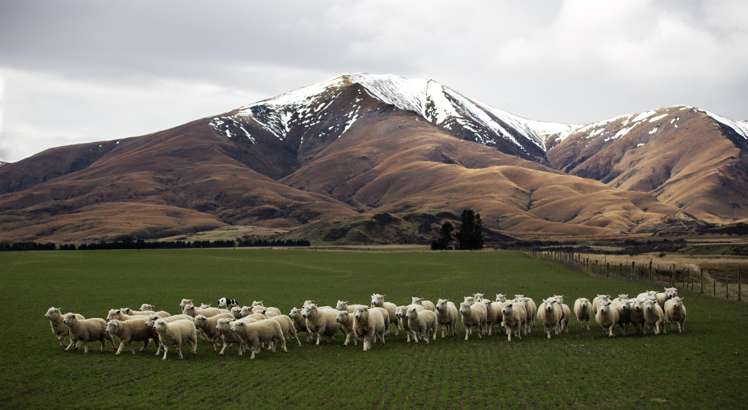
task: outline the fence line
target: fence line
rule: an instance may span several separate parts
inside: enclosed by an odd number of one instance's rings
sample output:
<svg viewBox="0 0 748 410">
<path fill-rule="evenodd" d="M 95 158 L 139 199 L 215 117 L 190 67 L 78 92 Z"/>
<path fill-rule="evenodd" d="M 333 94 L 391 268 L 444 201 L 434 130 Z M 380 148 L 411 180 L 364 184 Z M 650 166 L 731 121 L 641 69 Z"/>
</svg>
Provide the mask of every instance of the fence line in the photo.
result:
<svg viewBox="0 0 748 410">
<path fill-rule="evenodd" d="M 608 261 L 606 255 L 580 253 L 567 250 L 530 250 L 529 253 L 532 257 L 550 260 L 563 264 L 573 269 L 582 271 L 594 275 L 632 280 L 647 280 L 663 285 L 673 286 L 702 294 L 709 294 L 708 288 L 711 281 L 711 295 L 729 300 L 743 301 L 742 270 L 733 275 L 723 275 L 722 281 L 701 267 L 696 271 L 687 267 L 679 267 L 674 263 L 670 263 L 663 269 L 661 264 L 655 264 L 653 258 L 646 263 L 638 263 L 634 259 L 630 263 Z"/>
</svg>

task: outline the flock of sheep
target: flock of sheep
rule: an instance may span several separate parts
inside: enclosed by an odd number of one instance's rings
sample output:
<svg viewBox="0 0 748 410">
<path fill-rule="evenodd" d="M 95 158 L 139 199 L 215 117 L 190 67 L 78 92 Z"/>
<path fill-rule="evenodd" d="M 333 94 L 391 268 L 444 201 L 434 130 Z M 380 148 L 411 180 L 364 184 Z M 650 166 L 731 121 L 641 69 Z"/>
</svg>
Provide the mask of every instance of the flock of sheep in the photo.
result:
<svg viewBox="0 0 748 410">
<path fill-rule="evenodd" d="M 197 308 L 190 299 L 182 299 L 179 305 L 182 314 L 172 315 L 165 311 L 156 311 L 152 304 L 142 304 L 139 310 L 128 308 L 110 309 L 106 318 L 88 318 L 76 313 L 62 313 L 58 307 L 50 307 L 45 315 L 58 342 L 66 350 L 83 348 L 87 354 L 89 342 L 100 342 L 102 353 L 108 341 L 118 356 L 126 347 L 134 354 L 133 342 L 143 342 L 143 352 L 152 340 L 157 346 L 156 356 L 162 353 L 165 361 L 172 346 L 183 359 L 182 347 L 189 345 L 194 355 L 197 351 L 198 335 L 222 355 L 228 347 L 235 346 L 239 355 L 249 351 L 252 359 L 263 349 L 287 351 L 286 342 L 293 339 L 301 347 L 298 333 L 305 332 L 307 341 L 319 344 L 323 337 L 332 342 L 339 332 L 345 336 L 344 345 L 362 343 L 364 351 L 370 350 L 375 342 L 385 343 L 386 334 L 405 332 L 407 341 L 430 343 L 440 333 L 442 338 L 456 335 L 458 320 L 463 326 L 466 341 L 474 332 L 479 338 L 503 330 L 510 343 L 513 335 L 519 339 L 530 334 L 536 320 L 543 326 L 547 338 L 567 332 L 572 311 L 559 294 L 548 298 L 538 306 L 533 299 L 520 294 L 510 299 L 499 293 L 493 302 L 479 293 L 465 297 L 459 307 L 452 301 L 440 298 L 436 303 L 413 296 L 410 304 L 401 306 L 385 301 L 382 294 L 372 294 L 370 305 L 352 304 L 339 300 L 335 307 L 318 305 L 308 300 L 285 315 L 277 307 L 265 307 L 263 302 L 254 301 L 251 306 L 239 306 L 235 299 L 219 298 L 219 308 L 203 304 Z M 686 308 L 676 288 L 665 288 L 664 292 L 646 291 L 633 298 L 623 294 L 613 298 L 608 295 L 598 295 L 591 301 L 581 297 L 573 303 L 573 314 L 589 331 L 592 319 L 612 338 L 616 327 L 625 335 L 628 328 L 642 334 L 651 329 L 655 335 L 666 331 L 666 326 L 676 326 L 679 332 L 685 330 Z"/>
</svg>

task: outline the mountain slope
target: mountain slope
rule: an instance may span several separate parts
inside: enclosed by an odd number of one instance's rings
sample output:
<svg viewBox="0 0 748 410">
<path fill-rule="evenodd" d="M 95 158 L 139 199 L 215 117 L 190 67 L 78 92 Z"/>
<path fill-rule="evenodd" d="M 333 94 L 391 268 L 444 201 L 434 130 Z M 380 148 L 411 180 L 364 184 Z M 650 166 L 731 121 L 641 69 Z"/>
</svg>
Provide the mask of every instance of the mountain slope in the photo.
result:
<svg viewBox="0 0 748 410">
<path fill-rule="evenodd" d="M 571 174 L 596 179 L 618 188 L 633 191 L 650 192 L 663 202 L 673 205 L 705 221 L 717 223 L 735 222 L 748 218 L 748 156 L 748 130 L 741 129 L 741 124 L 692 107 L 674 106 L 642 113 L 622 116 L 577 128 L 562 141 L 556 142 L 548 152 L 549 161 L 555 167 Z"/>
<path fill-rule="evenodd" d="M 434 81 L 382 75 L 350 74 L 146 136 L 52 149 L 0 168 L 0 241 L 36 240 L 85 241 L 116 238 L 120 236 L 161 237 L 237 225 L 282 228 L 292 237 L 341 242 L 427 242 L 445 219 L 455 219 L 465 207 L 479 209 L 491 238 L 507 234 L 520 237 L 609 237 L 688 231 L 704 222 L 725 223 L 746 218 L 746 129 L 743 124 L 690 108 L 672 107 L 582 126 L 533 121 L 489 107 Z"/>
</svg>

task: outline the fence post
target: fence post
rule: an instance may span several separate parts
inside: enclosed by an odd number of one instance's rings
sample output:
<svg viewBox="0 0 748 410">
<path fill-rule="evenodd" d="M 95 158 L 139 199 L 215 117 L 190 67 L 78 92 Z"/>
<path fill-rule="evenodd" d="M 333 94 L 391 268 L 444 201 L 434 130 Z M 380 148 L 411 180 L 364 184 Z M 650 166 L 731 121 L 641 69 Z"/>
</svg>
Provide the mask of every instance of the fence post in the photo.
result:
<svg viewBox="0 0 748 410">
<path fill-rule="evenodd" d="M 649 264 L 649 280 L 652 281 L 653 279 L 653 263 L 652 259 L 650 259 Z"/>
<path fill-rule="evenodd" d="M 711 279 L 713 280 L 713 296 L 716 297 L 716 280 L 715 278 Z"/>
<path fill-rule="evenodd" d="M 700 268 L 700 293 L 702 294 L 704 293 L 704 289 L 703 272 L 703 268 Z"/>
<path fill-rule="evenodd" d="M 729 299 L 729 278 L 725 283 L 725 296 L 728 301 Z"/>
<path fill-rule="evenodd" d="M 675 264 L 672 264 L 671 266 L 670 285 L 671 287 L 675 286 Z"/>
<path fill-rule="evenodd" d="M 742 284 L 741 271 L 738 271 L 738 301 L 742 301 Z"/>
</svg>

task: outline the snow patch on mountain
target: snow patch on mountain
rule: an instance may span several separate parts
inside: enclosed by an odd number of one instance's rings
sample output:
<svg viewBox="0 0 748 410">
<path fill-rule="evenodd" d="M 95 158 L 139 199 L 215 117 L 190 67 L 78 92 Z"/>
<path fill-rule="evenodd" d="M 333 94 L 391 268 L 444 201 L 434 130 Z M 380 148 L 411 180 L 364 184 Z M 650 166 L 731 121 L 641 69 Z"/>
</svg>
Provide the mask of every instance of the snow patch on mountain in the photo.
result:
<svg viewBox="0 0 748 410">
<path fill-rule="evenodd" d="M 748 122 L 742 121 L 731 120 L 706 110 L 699 110 L 704 113 L 716 121 L 731 128 L 739 135 L 748 141 Z"/>
</svg>

